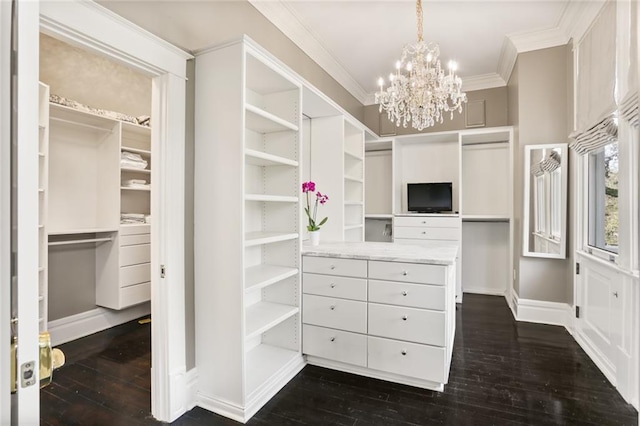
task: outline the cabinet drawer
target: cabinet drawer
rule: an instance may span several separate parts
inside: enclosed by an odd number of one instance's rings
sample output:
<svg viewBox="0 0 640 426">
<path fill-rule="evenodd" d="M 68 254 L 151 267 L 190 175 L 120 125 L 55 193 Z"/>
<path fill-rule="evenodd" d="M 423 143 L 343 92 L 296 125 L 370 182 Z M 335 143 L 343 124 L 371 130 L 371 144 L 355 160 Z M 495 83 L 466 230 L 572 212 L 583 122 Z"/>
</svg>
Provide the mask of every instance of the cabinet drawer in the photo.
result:
<svg viewBox="0 0 640 426">
<path fill-rule="evenodd" d="M 126 266 L 133 265 L 150 262 L 150 244 L 144 244 L 142 245 L 126 246 L 120 248 L 120 267 Z"/>
<path fill-rule="evenodd" d="M 303 325 L 303 353 L 309 355 L 360 366 L 366 367 L 367 361 L 367 337 L 364 335 L 309 325 Z"/>
<path fill-rule="evenodd" d="M 368 310 L 368 331 L 370 335 L 390 338 L 437 346 L 445 347 L 445 336 L 446 328 L 444 312 L 424 310 L 404 307 L 384 305 L 369 303 Z"/>
<path fill-rule="evenodd" d="M 367 303 L 365 302 L 311 295 L 304 294 L 303 297 L 303 323 L 308 324 L 315 325 L 356 332 L 362 333 L 366 333 L 367 329 Z"/>
<path fill-rule="evenodd" d="M 381 261 L 369 261 L 369 278 L 382 280 L 420 283 L 438 285 L 444 285 L 446 282 L 446 266 L 442 265 L 417 264 L 413 263 L 389 262 Z"/>
<path fill-rule="evenodd" d="M 146 234 L 150 234 L 150 224 L 142 224 L 138 225 L 134 224 L 132 225 L 121 225 L 120 230 L 120 235 L 129 235 Z"/>
<path fill-rule="evenodd" d="M 419 217 L 396 216 L 394 219 L 394 226 L 421 227 L 429 227 L 452 228 L 461 228 L 461 222 L 459 217 Z"/>
<path fill-rule="evenodd" d="M 150 244 L 150 234 L 138 234 L 136 235 L 124 235 L 120 236 L 120 246 L 124 246 L 144 244 Z"/>
<path fill-rule="evenodd" d="M 394 226 L 394 238 L 425 239 L 435 240 L 460 241 L 460 228 L 447 228 L 425 227 L 408 227 Z"/>
<path fill-rule="evenodd" d="M 442 286 L 435 286 L 431 285 L 369 280 L 368 295 L 368 301 L 378 303 L 404 306 L 409 307 L 437 310 L 443 311 L 445 308 L 445 288 Z"/>
<path fill-rule="evenodd" d="M 367 280 L 362 278 L 351 278 L 335 276 L 303 273 L 303 292 L 309 294 L 365 301 L 367 300 Z"/>
<path fill-rule="evenodd" d="M 311 256 L 303 256 L 303 272 L 334 275 L 341 276 L 367 278 L 367 261 L 365 260 L 332 258 Z"/>
<path fill-rule="evenodd" d="M 446 358 L 445 349 L 441 348 L 391 340 L 373 337 L 368 337 L 368 367 L 373 369 L 436 382 L 441 383 L 445 382 Z"/>
<path fill-rule="evenodd" d="M 127 266 L 120 268 L 120 287 L 125 287 L 150 281 L 150 263 L 144 263 L 136 265 Z"/>
<path fill-rule="evenodd" d="M 150 300 L 151 288 L 151 282 L 147 282 L 123 288 L 120 291 L 121 303 L 121 307 L 132 306 L 141 303 L 146 302 Z"/>
</svg>

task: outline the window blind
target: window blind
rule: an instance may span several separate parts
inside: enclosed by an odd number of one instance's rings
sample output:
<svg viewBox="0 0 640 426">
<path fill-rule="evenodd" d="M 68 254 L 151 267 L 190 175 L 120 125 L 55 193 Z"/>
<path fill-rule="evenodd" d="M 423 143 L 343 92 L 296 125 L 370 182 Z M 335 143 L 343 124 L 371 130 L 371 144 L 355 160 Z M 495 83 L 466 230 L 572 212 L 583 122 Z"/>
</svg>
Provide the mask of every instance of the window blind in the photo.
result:
<svg viewBox="0 0 640 426">
<path fill-rule="evenodd" d="M 579 133 L 575 133 L 569 136 L 575 140 L 568 146 L 580 155 L 583 155 L 603 147 L 609 144 L 617 141 L 617 124 L 615 114 L 610 114 L 595 125 L 583 132 Z"/>
<path fill-rule="evenodd" d="M 629 122 L 631 126 L 635 126 L 636 127 L 640 126 L 639 105 L 639 96 L 638 91 L 628 94 L 622 102 L 619 108 L 619 114 L 621 118 Z"/>
</svg>

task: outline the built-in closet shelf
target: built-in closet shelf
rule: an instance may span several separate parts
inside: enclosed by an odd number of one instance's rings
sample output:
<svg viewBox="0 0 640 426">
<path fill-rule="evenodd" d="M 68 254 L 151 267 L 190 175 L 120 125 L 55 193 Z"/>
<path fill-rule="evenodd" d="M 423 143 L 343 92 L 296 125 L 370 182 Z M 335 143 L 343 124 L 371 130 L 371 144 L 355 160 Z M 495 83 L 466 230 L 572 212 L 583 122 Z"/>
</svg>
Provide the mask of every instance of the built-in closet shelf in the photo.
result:
<svg viewBox="0 0 640 426">
<path fill-rule="evenodd" d="M 299 201 L 299 197 L 287 196 L 270 195 L 258 194 L 245 194 L 245 200 L 248 201 L 279 202 L 294 203 Z"/>
<path fill-rule="evenodd" d="M 45 125 L 39 124 L 38 126 L 41 131 L 46 129 L 47 126 Z"/>
<path fill-rule="evenodd" d="M 250 104 L 245 104 L 246 113 L 246 127 L 259 133 L 268 133 L 279 132 L 289 130 L 294 131 L 298 131 L 298 126 L 262 109 Z"/>
<path fill-rule="evenodd" d="M 39 188 L 38 191 L 40 193 L 44 193 L 45 189 L 44 191 L 44 188 Z"/>
<path fill-rule="evenodd" d="M 39 296 L 38 299 L 39 303 L 40 302 L 44 301 L 44 296 Z"/>
<path fill-rule="evenodd" d="M 393 219 L 393 214 L 365 214 L 365 219 Z"/>
<path fill-rule="evenodd" d="M 345 201 L 344 204 L 346 206 L 361 206 L 365 204 L 361 201 Z"/>
<path fill-rule="evenodd" d="M 113 241 L 113 237 L 105 237 L 103 238 L 93 238 L 83 239 L 67 240 L 48 242 L 48 245 L 51 246 L 74 245 L 81 244 L 95 243 L 96 244 Z"/>
<path fill-rule="evenodd" d="M 38 156 L 43 159 L 45 156 L 46 155 L 42 152 L 40 152 L 39 151 Z"/>
<path fill-rule="evenodd" d="M 48 234 L 49 236 L 60 235 L 68 235 L 87 234 L 110 233 L 116 232 L 119 230 L 116 228 L 87 228 L 85 229 L 76 229 L 53 231 L 49 231 Z"/>
<path fill-rule="evenodd" d="M 299 312 L 299 307 L 269 302 L 262 301 L 250 306 L 246 309 L 246 339 L 249 340 L 256 337 L 281 323 Z"/>
<path fill-rule="evenodd" d="M 45 271 L 45 268 L 44 267 L 40 267 L 39 266 L 38 271 L 41 272 Z"/>
<path fill-rule="evenodd" d="M 44 229 L 44 225 L 42 224 L 37 226 L 39 227 L 37 228 L 41 229 Z"/>
<path fill-rule="evenodd" d="M 462 215 L 462 221 L 465 222 L 509 222 L 510 220 L 509 216 L 497 215 Z"/>
<path fill-rule="evenodd" d="M 246 162 L 251 165 L 264 166 L 280 166 L 285 165 L 287 166 L 298 167 L 299 163 L 296 161 L 275 155 L 266 153 L 260 151 L 249 149 L 245 149 Z"/>
<path fill-rule="evenodd" d="M 270 379 L 277 374 L 279 370 L 300 356 L 298 351 L 286 349 L 265 344 L 260 344 L 250 350 L 247 354 L 246 362 L 247 366 L 247 381 L 246 386 L 249 397 L 260 388 L 260 386 L 271 381 Z"/>
<path fill-rule="evenodd" d="M 365 225 L 362 224 L 353 224 L 351 225 L 347 225 L 343 228 L 346 230 L 356 229 L 361 228 Z"/>
<path fill-rule="evenodd" d="M 361 161 L 363 161 L 364 160 L 362 156 L 348 152 L 349 151 L 344 151 L 345 156 Z"/>
<path fill-rule="evenodd" d="M 144 174 L 151 174 L 151 170 L 147 169 L 143 169 L 129 168 L 121 167 L 121 171 L 124 172 L 128 172 Z"/>
<path fill-rule="evenodd" d="M 297 233 L 290 233 L 268 232 L 250 232 L 245 234 L 245 247 L 267 244 L 284 241 L 291 240 L 298 238 L 299 234 Z"/>
<path fill-rule="evenodd" d="M 121 190 L 141 191 L 143 191 L 150 192 L 151 188 L 149 187 L 131 187 L 121 186 Z"/>
<path fill-rule="evenodd" d="M 296 268 L 279 266 L 274 265 L 263 264 L 251 267 L 245 269 L 245 291 L 248 292 L 266 287 L 296 275 L 300 271 Z"/>
<path fill-rule="evenodd" d="M 344 178 L 347 181 L 355 182 L 359 183 L 363 183 L 364 181 L 363 179 L 355 177 L 345 175 Z"/>
<path fill-rule="evenodd" d="M 121 149 L 121 151 L 125 151 L 133 153 L 137 153 L 142 155 L 149 156 L 151 155 L 151 151 L 137 148 L 122 146 Z"/>
</svg>

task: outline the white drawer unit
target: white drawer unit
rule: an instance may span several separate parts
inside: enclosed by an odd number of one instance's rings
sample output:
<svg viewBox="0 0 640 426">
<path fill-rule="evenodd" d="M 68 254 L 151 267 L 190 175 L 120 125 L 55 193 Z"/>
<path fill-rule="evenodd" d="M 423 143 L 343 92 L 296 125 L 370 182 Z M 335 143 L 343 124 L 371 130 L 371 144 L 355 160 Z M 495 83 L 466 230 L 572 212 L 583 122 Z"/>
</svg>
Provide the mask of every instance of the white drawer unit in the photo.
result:
<svg viewBox="0 0 640 426">
<path fill-rule="evenodd" d="M 363 301 L 367 301 L 367 280 L 363 278 L 355 278 L 316 274 L 308 273 L 303 273 L 303 293 L 310 294 L 333 297 Z"/>
<path fill-rule="evenodd" d="M 304 294 L 303 297 L 303 323 L 355 332 L 366 333 L 367 329 L 367 303 L 364 302 Z"/>
<path fill-rule="evenodd" d="M 150 234 L 138 234 L 134 235 L 124 235 L 120 237 L 120 245 L 121 247 L 125 246 L 145 244 L 149 244 L 151 240 Z"/>
<path fill-rule="evenodd" d="M 377 303 L 395 305 L 418 308 L 444 311 L 446 306 L 445 293 L 445 288 L 442 286 L 402 283 L 386 281 L 382 281 L 370 279 L 368 282 L 368 301 Z"/>
<path fill-rule="evenodd" d="M 139 264 L 146 263 L 150 262 L 150 244 L 142 244 L 140 245 L 125 246 L 120 248 L 120 265 L 121 267 Z"/>
<path fill-rule="evenodd" d="M 460 228 L 426 227 L 396 227 L 395 238 L 402 239 L 416 239 L 435 240 L 456 241 L 460 241 Z"/>
<path fill-rule="evenodd" d="M 413 217 L 409 216 L 396 216 L 394 219 L 394 226 L 407 227 L 429 227 L 452 228 L 460 229 L 460 221 L 459 217 L 440 217 L 418 216 Z"/>
<path fill-rule="evenodd" d="M 404 262 L 372 259 L 367 260 L 323 257 L 317 253 L 303 256 L 303 301 L 302 305 L 303 331 L 303 351 L 309 363 L 400 383 L 441 391 L 447 381 L 455 330 L 455 265 Z M 398 258 L 385 252 L 401 246 L 395 244 L 377 248 L 384 251 L 384 258 Z M 408 224 L 418 218 L 409 218 Z M 452 227 L 449 232 L 458 232 Z"/>
<path fill-rule="evenodd" d="M 446 325 L 444 312 L 426 310 L 396 306 L 382 305 L 373 303 L 369 303 L 368 308 L 368 334 L 371 335 L 413 342 L 443 347 L 445 345 Z"/>
<path fill-rule="evenodd" d="M 142 283 L 150 281 L 150 263 L 143 263 L 143 264 L 128 266 L 120 268 L 120 286 L 125 287 Z"/>
<path fill-rule="evenodd" d="M 436 265 L 380 261 L 369 261 L 369 278 L 390 281 L 396 281 L 428 284 L 437 285 L 444 285 L 447 278 L 447 268 L 443 265 Z"/>
<path fill-rule="evenodd" d="M 367 260 L 346 259 L 332 258 L 325 257 L 305 256 L 303 259 L 303 268 L 304 272 L 311 273 L 324 274 L 351 277 L 367 277 Z"/>
<path fill-rule="evenodd" d="M 137 284 L 121 289 L 120 298 L 121 296 L 121 304 L 124 306 L 131 306 L 145 302 L 150 300 L 151 294 L 151 285 L 150 281 L 145 283 Z"/>
<path fill-rule="evenodd" d="M 447 365 L 445 348 L 443 348 L 374 337 L 368 337 L 368 368 L 439 383 L 444 383 L 448 375 L 446 371 Z"/>
<path fill-rule="evenodd" d="M 303 329 L 304 340 L 303 343 L 303 352 L 306 354 L 319 357 L 326 359 L 364 367 L 367 365 L 367 336 L 365 335 L 304 324 Z"/>
</svg>

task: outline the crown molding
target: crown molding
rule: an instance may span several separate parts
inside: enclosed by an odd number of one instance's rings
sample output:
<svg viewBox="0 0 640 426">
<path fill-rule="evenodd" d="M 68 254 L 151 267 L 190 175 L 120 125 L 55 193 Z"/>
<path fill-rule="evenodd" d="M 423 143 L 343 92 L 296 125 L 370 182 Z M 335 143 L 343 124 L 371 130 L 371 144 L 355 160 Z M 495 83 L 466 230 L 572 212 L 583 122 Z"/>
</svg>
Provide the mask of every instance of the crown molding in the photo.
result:
<svg viewBox="0 0 640 426">
<path fill-rule="evenodd" d="M 365 105 L 369 95 L 345 69 L 324 47 L 300 21 L 298 17 L 280 0 L 263 1 L 257 0 L 248 0 L 252 5 L 281 31 L 291 40 L 304 52 L 350 93 L 361 103 Z"/>
<path fill-rule="evenodd" d="M 466 92 L 487 89 L 506 86 L 506 81 L 497 73 L 489 73 L 487 74 L 477 75 L 463 78 L 462 89 Z"/>
<path fill-rule="evenodd" d="M 570 1 L 564 11 L 558 26 L 568 38 L 572 38 L 575 42 L 579 42 L 591 26 L 605 4 L 608 0 L 594 0 L 586 2 L 580 2 Z"/>
<path fill-rule="evenodd" d="M 522 53 L 531 51 L 544 49 L 552 47 L 564 45 L 568 42 L 570 37 L 569 38 L 559 26 L 554 28 L 535 31 L 508 34 L 506 37 L 509 39 L 516 49 L 517 53 Z"/>
<path fill-rule="evenodd" d="M 518 52 L 515 46 L 509 38 L 505 37 L 499 59 L 498 64 L 497 74 L 508 84 L 509 80 L 517 59 Z"/>
</svg>

